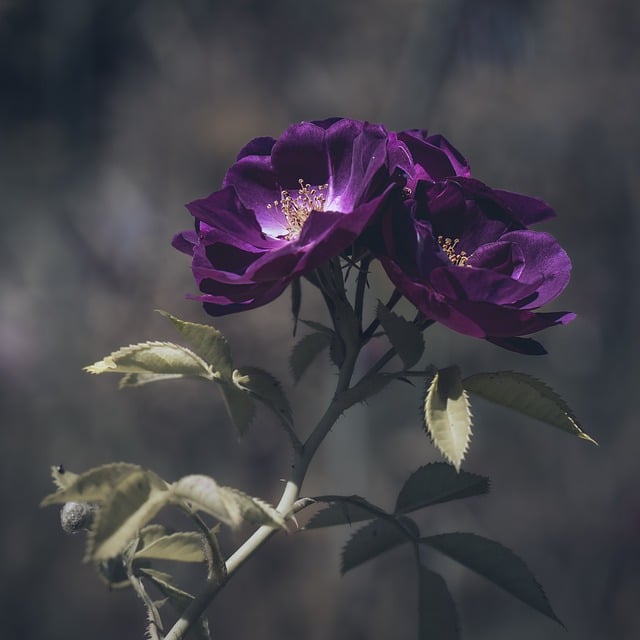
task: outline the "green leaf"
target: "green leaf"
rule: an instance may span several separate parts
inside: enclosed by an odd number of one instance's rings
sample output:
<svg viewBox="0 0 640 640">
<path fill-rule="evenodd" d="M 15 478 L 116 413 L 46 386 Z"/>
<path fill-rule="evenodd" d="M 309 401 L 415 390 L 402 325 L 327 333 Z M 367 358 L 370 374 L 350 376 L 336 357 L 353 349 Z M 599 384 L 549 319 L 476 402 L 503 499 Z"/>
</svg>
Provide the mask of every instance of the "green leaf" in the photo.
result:
<svg viewBox="0 0 640 640">
<path fill-rule="evenodd" d="M 254 367 L 244 367 L 233 372 L 233 380 L 237 387 L 247 391 L 273 411 L 278 418 L 288 425 L 292 426 L 292 415 L 290 405 L 279 381 L 271 374 L 261 369 Z"/>
<path fill-rule="evenodd" d="M 210 380 L 214 377 L 210 367 L 204 360 L 187 348 L 168 342 L 159 342 L 146 342 L 122 348 L 112 353 L 104 359 L 84 368 L 88 373 L 99 374 L 107 372 L 118 373 L 169 374 L 202 377 Z"/>
<path fill-rule="evenodd" d="M 232 359 L 230 346 L 223 334 L 212 326 L 183 321 L 164 311 L 158 310 L 160 314 L 170 320 L 187 341 L 193 350 L 210 365 L 214 371 L 219 373 L 222 378 L 230 379 L 232 371 Z"/>
<path fill-rule="evenodd" d="M 564 626 L 553 611 L 542 588 L 524 562 L 510 550 L 499 543 L 471 533 L 449 533 L 422 538 L 420 542 L 436 549 L 471 570 L 483 576 L 529 606 Z"/>
<path fill-rule="evenodd" d="M 212 478 L 202 475 L 191 475 L 178 480 L 172 487 L 173 496 L 181 500 L 186 500 L 196 509 L 208 513 L 229 526 L 234 528 L 246 521 L 255 524 L 286 528 L 285 518 L 271 506 L 257 498 L 251 497 L 234 488 L 219 486 Z"/>
<path fill-rule="evenodd" d="M 509 408 L 563 430 L 590 442 L 597 444 L 590 436 L 583 431 L 580 424 L 567 404 L 559 395 L 543 382 L 529 375 L 511 371 L 503 371 L 491 373 L 479 373 L 466 378 L 463 383 L 465 389 L 490 401 Z"/>
<path fill-rule="evenodd" d="M 331 337 L 325 333 L 314 333 L 304 336 L 294 347 L 290 359 L 290 366 L 295 382 L 298 382 L 306 370 L 317 356 L 331 344 Z"/>
<path fill-rule="evenodd" d="M 228 413 L 234 425 L 240 436 L 245 435 L 255 415 L 255 403 L 248 391 L 239 388 L 232 384 L 223 384 L 219 387 Z"/>
<path fill-rule="evenodd" d="M 117 486 L 98 512 L 92 529 L 88 537 L 87 560 L 99 561 L 111 558 L 121 553 L 138 534 L 141 528 L 149 522 L 168 501 L 170 495 L 164 482 L 151 473 L 144 471 L 136 471 L 126 476 Z"/>
<path fill-rule="evenodd" d="M 171 535 L 173 531 L 162 525 L 156 523 L 147 525 L 140 530 L 139 535 L 138 549 L 141 549 L 151 544 L 158 539 Z"/>
<path fill-rule="evenodd" d="M 347 524 L 368 520 L 378 517 L 383 511 L 359 496 L 325 496 L 318 498 L 314 498 L 319 502 L 331 502 L 330 506 L 314 514 L 304 528 L 311 529 Z"/>
<path fill-rule="evenodd" d="M 419 564 L 419 586 L 418 597 L 419 619 L 418 636 L 419 640 L 459 640 L 461 636 L 459 622 L 456 607 L 444 580 L 440 575 L 427 569 Z"/>
<path fill-rule="evenodd" d="M 150 383 L 167 380 L 180 379 L 185 378 L 185 374 L 166 374 L 144 373 L 126 373 L 120 380 L 119 385 L 119 389 L 139 387 Z"/>
<path fill-rule="evenodd" d="M 468 449 L 471 433 L 471 415 L 467 396 L 462 384 L 460 369 L 456 366 L 451 366 L 436 372 L 427 392 L 424 405 L 424 415 L 426 428 L 435 445 L 445 457 L 459 472 L 461 463 Z"/>
<path fill-rule="evenodd" d="M 347 542 L 343 551 L 341 570 L 343 574 L 369 560 L 374 558 L 391 549 L 418 537 L 420 532 L 414 522 L 410 518 L 402 517 L 395 522 L 390 519 L 377 519 L 364 526 L 354 533 Z"/>
<path fill-rule="evenodd" d="M 126 463 L 113 463 L 93 468 L 79 475 L 73 474 L 76 478 L 63 489 L 49 495 L 42 500 L 41 506 L 46 506 L 54 504 L 61 504 L 72 501 L 77 502 L 101 502 L 108 498 L 121 480 L 133 473 L 140 470 L 139 466 Z"/>
<path fill-rule="evenodd" d="M 323 333 L 329 336 L 333 336 L 335 332 L 329 327 L 323 324 L 314 321 L 306 320 L 301 320 L 302 323 L 318 332 Z"/>
<path fill-rule="evenodd" d="M 424 351 L 425 345 L 423 335 L 419 328 L 404 318 L 389 310 L 384 304 L 379 301 L 378 304 L 376 314 L 391 343 L 396 350 L 404 365 L 404 369 L 409 369 L 419 361 Z"/>
<path fill-rule="evenodd" d="M 203 547 L 203 540 L 201 534 L 194 532 L 179 532 L 173 534 L 160 537 L 148 543 L 134 554 L 134 559 L 148 558 L 186 562 L 204 562 L 206 559 Z"/>
<path fill-rule="evenodd" d="M 396 504 L 395 513 L 407 513 L 428 506 L 487 493 L 489 489 L 489 478 L 463 471 L 456 473 L 449 464 L 441 463 L 431 463 L 421 467 L 410 476 L 399 493 Z"/>
<path fill-rule="evenodd" d="M 52 478 L 56 486 L 60 489 L 66 489 L 74 483 L 78 476 L 79 475 L 65 469 L 63 465 L 55 465 L 51 467 L 51 472 Z"/>
</svg>

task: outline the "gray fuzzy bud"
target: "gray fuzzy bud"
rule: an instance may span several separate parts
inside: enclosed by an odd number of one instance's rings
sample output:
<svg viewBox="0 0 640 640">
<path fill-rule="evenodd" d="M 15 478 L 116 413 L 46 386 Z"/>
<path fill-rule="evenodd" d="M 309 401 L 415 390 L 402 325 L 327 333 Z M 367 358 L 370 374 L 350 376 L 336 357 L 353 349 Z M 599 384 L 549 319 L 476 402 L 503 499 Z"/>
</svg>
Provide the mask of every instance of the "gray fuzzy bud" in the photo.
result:
<svg viewBox="0 0 640 640">
<path fill-rule="evenodd" d="M 63 505 L 60 514 L 61 525 L 63 530 L 68 534 L 76 533 L 81 530 L 88 530 L 92 525 L 97 508 L 95 504 L 91 503 L 77 502 L 68 502 Z"/>
</svg>

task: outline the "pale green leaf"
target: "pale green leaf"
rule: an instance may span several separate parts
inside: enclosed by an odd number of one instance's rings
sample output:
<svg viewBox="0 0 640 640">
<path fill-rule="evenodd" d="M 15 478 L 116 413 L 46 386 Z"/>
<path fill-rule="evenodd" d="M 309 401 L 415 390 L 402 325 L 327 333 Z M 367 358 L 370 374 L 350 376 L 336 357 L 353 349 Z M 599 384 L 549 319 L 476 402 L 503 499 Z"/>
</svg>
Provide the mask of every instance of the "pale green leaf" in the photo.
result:
<svg viewBox="0 0 640 640">
<path fill-rule="evenodd" d="M 271 374 L 261 369 L 254 367 L 244 367 L 233 372 L 233 380 L 236 386 L 247 391 L 273 411 L 278 418 L 288 425 L 292 426 L 292 415 L 290 405 L 279 381 Z"/>
<path fill-rule="evenodd" d="M 168 501 L 170 495 L 165 484 L 152 473 L 144 471 L 137 471 L 128 475 L 119 483 L 110 496 L 103 504 L 96 517 L 94 526 L 88 537 L 87 560 L 98 561 L 113 557 L 123 552 L 126 546 L 138 535 L 141 528 L 149 522 Z"/>
<path fill-rule="evenodd" d="M 54 482 L 58 489 L 66 489 L 74 483 L 78 476 L 78 474 L 66 470 L 63 465 L 55 465 L 51 467 L 51 474 Z"/>
<path fill-rule="evenodd" d="M 325 333 L 315 333 L 304 336 L 294 347 L 290 359 L 290 365 L 294 380 L 298 382 L 304 373 L 316 357 L 331 344 L 331 337 Z"/>
<path fill-rule="evenodd" d="M 325 496 L 315 499 L 320 502 L 331 502 L 330 506 L 317 512 L 303 528 L 310 529 L 347 524 L 350 525 L 357 522 L 368 520 L 378 517 L 381 513 L 380 509 L 359 496 Z"/>
<path fill-rule="evenodd" d="M 463 471 L 457 472 L 448 464 L 438 462 L 428 464 L 421 467 L 410 476 L 402 488 L 398 496 L 394 513 L 407 513 L 424 507 L 486 493 L 489 491 L 489 478 Z"/>
<path fill-rule="evenodd" d="M 424 416 L 426 428 L 435 445 L 445 457 L 459 472 L 461 463 L 468 449 L 471 433 L 471 414 L 467 396 L 463 386 L 459 368 L 455 365 L 437 371 L 434 376 L 427 392 L 424 405 Z"/>
<path fill-rule="evenodd" d="M 187 341 L 192 349 L 212 367 L 223 378 L 230 378 L 232 370 L 232 359 L 230 346 L 222 333 L 212 326 L 183 321 L 165 311 L 157 311 L 162 315 L 170 320 Z"/>
<path fill-rule="evenodd" d="M 139 533 L 139 539 L 137 548 L 141 549 L 151 544 L 156 540 L 170 535 L 174 532 L 166 527 L 156 523 L 155 523 L 144 526 Z"/>
<path fill-rule="evenodd" d="M 168 380 L 180 379 L 185 378 L 185 374 L 166 374 L 144 373 L 128 373 L 123 375 L 119 382 L 119 389 L 140 387 L 150 383 Z"/>
<path fill-rule="evenodd" d="M 178 532 L 158 538 L 148 543 L 137 551 L 134 555 L 134 559 L 150 558 L 154 559 L 169 560 L 184 562 L 204 562 L 206 559 L 203 547 L 203 539 L 201 534 L 194 532 Z"/>
<path fill-rule="evenodd" d="M 245 435 L 255 415 L 255 403 L 249 392 L 234 385 L 222 383 L 219 388 L 227 411 L 234 425 L 240 436 Z"/>
<path fill-rule="evenodd" d="M 553 611 L 541 587 L 525 563 L 509 549 L 494 541 L 472 533 L 448 533 L 421 538 L 420 542 L 436 549 L 464 566 L 489 580 L 529 606 L 564 626 Z"/>
<path fill-rule="evenodd" d="M 563 430 L 590 442 L 597 444 L 589 435 L 584 432 L 575 416 L 567 404 L 559 395 L 543 382 L 529 375 L 511 371 L 503 371 L 492 373 L 481 373 L 470 376 L 463 381 L 464 388 L 468 391 L 476 394 L 490 401 L 509 408 Z"/>
<path fill-rule="evenodd" d="M 121 480 L 132 473 L 140 470 L 139 466 L 126 463 L 113 463 L 93 468 L 79 475 L 73 474 L 76 478 L 63 489 L 44 498 L 40 505 L 44 506 L 69 502 L 101 502 L 108 498 Z M 65 472 L 61 477 L 69 473 Z"/>
<path fill-rule="evenodd" d="M 425 345 L 423 335 L 419 328 L 411 322 L 389 310 L 384 304 L 378 302 L 376 314 L 390 342 L 396 350 L 404 365 L 404 369 L 409 369 L 419 361 L 424 351 Z"/>
<path fill-rule="evenodd" d="M 459 640 L 461 636 L 457 610 L 443 577 L 419 564 L 419 582 L 418 599 L 419 617 L 418 640 Z"/>
<path fill-rule="evenodd" d="M 236 489 L 229 487 L 221 487 L 212 478 L 202 475 L 191 475 L 178 480 L 172 487 L 172 494 L 180 500 L 188 502 L 194 509 L 206 512 L 231 527 L 237 527 L 244 522 L 255 524 L 286 528 L 285 518 L 272 507 L 258 498 L 251 497 Z"/>
<path fill-rule="evenodd" d="M 420 532 L 414 522 L 410 518 L 402 517 L 395 522 L 389 519 L 377 519 L 364 526 L 352 535 L 345 545 L 342 555 L 341 572 L 343 574 L 367 561 L 376 557 L 389 550 L 418 537 Z"/>
<path fill-rule="evenodd" d="M 103 359 L 85 368 L 88 373 L 99 374 L 107 372 L 118 373 L 169 374 L 202 377 L 210 380 L 214 377 L 210 367 L 204 360 L 187 348 L 172 343 L 155 341 L 140 343 L 119 349 Z"/>
</svg>

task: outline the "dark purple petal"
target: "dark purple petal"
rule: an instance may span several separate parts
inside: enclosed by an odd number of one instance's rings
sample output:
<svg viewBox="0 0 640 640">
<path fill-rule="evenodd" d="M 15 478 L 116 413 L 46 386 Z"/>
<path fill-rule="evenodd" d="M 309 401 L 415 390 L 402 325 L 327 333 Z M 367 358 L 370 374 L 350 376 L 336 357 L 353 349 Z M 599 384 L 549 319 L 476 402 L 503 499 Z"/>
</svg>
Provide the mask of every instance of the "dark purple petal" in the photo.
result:
<svg viewBox="0 0 640 640">
<path fill-rule="evenodd" d="M 529 226 L 540 222 L 554 218 L 556 214 L 549 204 L 540 199 L 508 191 L 498 189 L 494 189 L 494 193 L 502 200 L 513 216 L 525 226 Z"/>
<path fill-rule="evenodd" d="M 172 240 L 172 246 L 180 251 L 189 255 L 193 255 L 194 248 L 198 242 L 198 234 L 193 231 L 185 231 L 175 235 Z"/>
<path fill-rule="evenodd" d="M 252 140 L 243 147 L 238 154 L 236 160 L 238 161 L 247 156 L 270 156 L 272 148 L 276 141 L 270 137 L 259 137 Z"/>
<path fill-rule="evenodd" d="M 546 355 L 547 351 L 542 344 L 530 338 L 515 337 L 503 338 L 487 337 L 486 340 L 505 349 L 518 353 L 526 355 Z"/>
</svg>

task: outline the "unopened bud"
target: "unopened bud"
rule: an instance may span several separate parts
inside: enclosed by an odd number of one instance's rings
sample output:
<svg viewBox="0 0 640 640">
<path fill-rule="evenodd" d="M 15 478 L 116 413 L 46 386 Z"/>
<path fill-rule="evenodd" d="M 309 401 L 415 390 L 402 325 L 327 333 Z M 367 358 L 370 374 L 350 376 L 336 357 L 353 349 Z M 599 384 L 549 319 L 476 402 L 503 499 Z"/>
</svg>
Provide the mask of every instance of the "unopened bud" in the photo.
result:
<svg viewBox="0 0 640 640">
<path fill-rule="evenodd" d="M 68 534 L 76 533 L 81 530 L 87 530 L 91 527 L 97 508 L 96 504 L 81 502 L 68 502 L 63 505 L 60 514 L 61 525 L 63 530 Z"/>
</svg>

